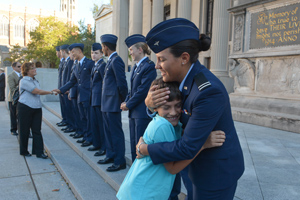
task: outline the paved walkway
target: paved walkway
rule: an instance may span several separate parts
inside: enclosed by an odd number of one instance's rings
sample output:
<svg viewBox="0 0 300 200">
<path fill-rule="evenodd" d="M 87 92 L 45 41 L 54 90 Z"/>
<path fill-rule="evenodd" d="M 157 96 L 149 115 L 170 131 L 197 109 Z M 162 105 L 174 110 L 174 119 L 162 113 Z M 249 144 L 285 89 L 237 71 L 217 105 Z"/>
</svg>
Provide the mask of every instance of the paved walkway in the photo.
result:
<svg viewBox="0 0 300 200">
<path fill-rule="evenodd" d="M 235 200 L 300 200 L 300 134 L 283 131 L 239 122 L 235 122 L 236 127 L 240 140 L 244 154 L 246 170 L 239 182 L 235 197 Z M 1 169 L 0 176 L 0 192 L 2 195 L 0 199 L 10 199 L 14 200 L 21 199 L 53 199 L 75 199 L 74 195 L 69 189 L 50 159 L 44 160 L 38 159 L 34 156 L 29 158 L 25 158 L 19 155 L 18 142 L 15 136 L 11 136 L 9 132 L 9 115 L 4 103 L 0 103 L 0 123 L 1 121 L 0 134 L 1 138 L 0 143 L 0 165 Z M 54 108 L 59 108 L 58 103 L 50 103 Z M 128 141 L 128 127 L 124 131 Z M 50 128 L 43 124 L 43 131 Z M 126 112 L 121 118 L 126 121 Z M 110 199 L 115 199 L 114 194 Z M 54 193 L 55 189 L 61 189 Z"/>
<path fill-rule="evenodd" d="M 36 156 L 26 157 L 19 155 L 19 145 L 17 137 L 10 134 L 10 122 L 9 113 L 4 102 L 0 102 L 0 138 L 1 136 L 0 145 L 0 197 L 1 200 L 33 200 L 37 199 L 52 200 L 75 200 L 75 197 L 53 163 L 51 159 L 44 159 L 36 158 Z M 28 150 L 31 152 L 32 139 L 30 139 Z"/>
</svg>

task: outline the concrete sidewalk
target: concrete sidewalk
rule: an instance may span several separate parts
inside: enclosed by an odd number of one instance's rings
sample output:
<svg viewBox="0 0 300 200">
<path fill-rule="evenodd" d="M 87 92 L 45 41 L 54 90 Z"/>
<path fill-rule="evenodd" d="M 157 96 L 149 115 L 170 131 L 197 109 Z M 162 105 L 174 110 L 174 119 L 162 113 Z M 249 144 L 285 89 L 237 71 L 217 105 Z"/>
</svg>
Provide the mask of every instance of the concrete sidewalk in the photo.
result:
<svg viewBox="0 0 300 200">
<path fill-rule="evenodd" d="M 283 131 L 239 122 L 235 122 L 236 127 L 243 151 L 245 162 L 245 172 L 239 181 L 237 190 L 235 196 L 235 200 L 300 200 L 300 134 Z M 1 120 L 0 134 L 2 138 L 0 141 L 0 165 L 1 169 L 0 176 L 0 191 L 2 195 L 1 199 L 38 199 L 38 194 L 41 199 L 76 199 L 53 165 L 50 159 L 44 160 L 35 157 L 25 158 L 19 155 L 18 142 L 15 136 L 11 136 L 9 130 L 9 115 L 4 103 L 0 103 Z M 123 113 L 122 116 L 125 138 L 129 142 L 129 134 L 127 113 Z M 48 102 L 47 105 L 59 113 L 59 103 Z M 43 133 L 50 128 L 44 123 L 42 129 Z M 115 193 L 111 192 L 111 199 L 115 199 Z M 46 140 L 51 140 L 51 137 L 44 136 Z M 57 192 L 53 192 L 54 189 L 61 189 Z M 45 141 L 45 143 L 51 143 L 51 141 Z"/>
<path fill-rule="evenodd" d="M 7 200 L 33 200 L 37 199 L 56 200 L 60 199 L 63 200 L 74 200 L 76 199 L 74 195 L 55 166 L 50 158 L 44 159 L 36 158 L 36 156 L 26 157 L 19 155 L 19 147 L 18 138 L 10 134 L 10 123 L 9 112 L 4 102 L 0 102 L 0 124 L 1 122 L 0 131 L 0 174 L 0 192 L 1 196 L 0 199 Z M 30 153 L 31 151 L 32 139 L 30 139 L 28 149 Z"/>
</svg>

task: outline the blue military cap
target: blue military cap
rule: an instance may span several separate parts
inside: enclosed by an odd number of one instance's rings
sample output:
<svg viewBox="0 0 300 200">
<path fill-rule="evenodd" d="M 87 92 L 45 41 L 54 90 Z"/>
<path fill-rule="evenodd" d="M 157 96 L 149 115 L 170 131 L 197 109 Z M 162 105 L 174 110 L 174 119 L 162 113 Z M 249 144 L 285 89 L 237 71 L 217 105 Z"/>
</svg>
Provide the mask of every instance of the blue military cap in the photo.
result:
<svg viewBox="0 0 300 200">
<path fill-rule="evenodd" d="M 102 50 L 102 47 L 100 43 L 94 43 L 92 46 L 92 51 L 101 50 Z"/>
<path fill-rule="evenodd" d="M 199 30 L 194 23 L 186 19 L 182 18 L 172 18 L 174 19 L 167 20 L 162 22 L 158 24 L 150 30 L 146 37 L 146 42 L 153 52 L 156 53 L 160 52 L 169 47 L 174 45 L 179 42 L 190 39 L 199 41 Z"/>
<path fill-rule="evenodd" d="M 136 34 L 132 35 L 126 38 L 125 41 L 126 44 L 129 49 L 132 45 L 133 45 L 139 42 L 143 42 L 146 43 L 145 37 L 143 35 L 139 34 Z"/>
<path fill-rule="evenodd" d="M 60 51 L 60 46 L 56 46 L 56 51 Z"/>
<path fill-rule="evenodd" d="M 116 44 L 118 39 L 118 37 L 114 35 L 110 34 L 105 34 L 100 37 L 101 43 L 108 42 L 106 43 Z"/>
<path fill-rule="evenodd" d="M 69 48 L 69 45 L 67 44 L 63 44 L 65 45 L 60 46 L 60 50 L 67 49 Z"/>
<path fill-rule="evenodd" d="M 81 49 L 83 52 L 84 46 L 84 44 L 80 43 L 74 43 L 70 45 L 69 48 L 70 52 L 73 48 L 77 47 Z"/>
</svg>

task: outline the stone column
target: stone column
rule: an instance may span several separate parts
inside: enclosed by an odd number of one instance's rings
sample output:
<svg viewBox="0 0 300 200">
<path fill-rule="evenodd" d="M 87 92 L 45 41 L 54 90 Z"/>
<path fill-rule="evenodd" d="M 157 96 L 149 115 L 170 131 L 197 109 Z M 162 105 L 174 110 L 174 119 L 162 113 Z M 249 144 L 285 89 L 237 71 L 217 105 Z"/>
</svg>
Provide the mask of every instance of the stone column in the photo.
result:
<svg viewBox="0 0 300 200">
<path fill-rule="evenodd" d="M 142 30 L 143 14 L 143 1 L 139 0 L 130 0 L 129 11 L 129 35 L 136 34 L 142 34 Z"/>
<path fill-rule="evenodd" d="M 178 17 L 183 18 L 190 20 L 191 20 L 191 16 L 192 4 L 192 0 L 178 0 Z"/>
<path fill-rule="evenodd" d="M 152 6 L 152 27 L 153 27 L 164 20 L 164 1 L 160 0 L 153 0 L 152 3 L 153 3 Z M 152 51 L 151 56 L 151 60 L 154 62 L 156 62 L 156 57 L 154 53 Z"/>
<path fill-rule="evenodd" d="M 191 21 L 199 28 L 200 28 L 201 14 L 200 9 L 201 11 L 201 0 L 192 0 L 191 5 Z"/>
<path fill-rule="evenodd" d="M 214 0 L 213 15 L 212 37 L 211 52 L 211 65 L 210 70 L 222 81 L 226 88 L 228 92 L 233 92 L 233 82 L 231 78 L 229 78 L 227 66 L 228 50 L 229 17 L 229 13 L 227 10 L 230 5 L 230 0 Z"/>
<path fill-rule="evenodd" d="M 123 60 L 126 66 L 125 71 L 128 71 L 127 65 L 128 59 L 128 52 L 127 47 L 124 41 L 128 36 L 128 30 L 129 24 L 128 20 L 129 16 L 129 0 L 114 0 L 113 3 L 113 34 L 115 34 L 118 38 L 117 44 L 117 48 L 116 50 L 117 52 Z"/>
<path fill-rule="evenodd" d="M 178 5 L 177 4 L 177 0 L 170 0 L 170 18 L 173 19 L 171 18 L 176 18 L 177 16 L 177 9 Z"/>
<path fill-rule="evenodd" d="M 143 0 L 143 14 L 142 33 L 145 37 L 151 28 L 152 16 L 152 4 L 150 0 Z"/>
</svg>

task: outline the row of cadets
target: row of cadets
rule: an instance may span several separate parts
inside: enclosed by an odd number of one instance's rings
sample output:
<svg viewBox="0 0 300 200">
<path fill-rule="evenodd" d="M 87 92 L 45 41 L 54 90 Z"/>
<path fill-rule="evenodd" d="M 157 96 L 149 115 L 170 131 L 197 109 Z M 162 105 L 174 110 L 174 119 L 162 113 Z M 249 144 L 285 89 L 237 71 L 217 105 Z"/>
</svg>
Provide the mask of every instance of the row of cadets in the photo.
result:
<svg viewBox="0 0 300 200">
<path fill-rule="evenodd" d="M 65 85 L 69 80 L 70 78 L 70 74 L 72 66 L 74 61 L 70 59 L 69 52 L 69 45 L 65 44 L 61 46 L 60 47 L 60 52 L 62 56 L 64 59 L 64 63 L 63 63 L 61 71 L 62 71 L 61 82 L 61 86 Z M 74 117 L 72 113 L 72 103 L 68 98 L 68 94 L 69 92 L 64 93 L 66 94 L 61 94 L 63 101 L 62 107 L 64 111 L 67 125 L 66 127 L 61 129 L 63 131 L 66 133 L 74 132 L 75 131 Z"/>
<path fill-rule="evenodd" d="M 90 100 L 91 108 L 91 114 L 90 121 L 91 125 L 92 139 L 93 146 L 88 149 L 90 151 L 95 151 L 100 150 L 93 155 L 97 156 L 100 156 L 105 154 L 106 152 L 104 132 L 102 112 L 101 109 L 102 85 L 103 82 L 104 72 L 106 65 L 106 64 L 103 59 L 103 55 L 102 46 L 98 43 L 94 43 L 92 46 L 91 55 L 92 59 L 95 63 L 91 74 L 91 96 Z"/>
<path fill-rule="evenodd" d="M 116 51 L 117 36 L 110 34 L 105 34 L 100 37 L 101 42 L 103 51 L 105 56 L 108 56 L 108 60 L 105 69 L 105 74 L 103 79 L 103 83 L 101 105 L 101 110 L 103 114 L 104 127 L 106 150 L 106 157 L 98 161 L 98 164 L 114 163 L 109 167 L 106 170 L 110 172 L 113 171 L 117 171 L 126 168 L 125 151 L 125 142 L 124 133 L 122 128 L 121 115 L 121 111 L 120 107 L 121 103 L 125 100 L 128 91 L 125 73 L 125 65 L 123 61 Z"/>
<path fill-rule="evenodd" d="M 89 121 L 90 115 L 90 86 L 91 72 L 94 65 L 94 62 L 88 59 L 84 56 L 83 51 L 84 45 L 81 43 L 75 43 L 71 45 L 70 44 L 69 48 L 74 58 L 74 59 L 78 61 L 76 67 L 75 67 L 70 79 L 67 83 L 58 89 L 53 90 L 59 93 L 65 93 L 78 82 L 77 95 L 77 101 L 79 113 L 80 114 L 81 126 L 84 132 L 75 134 L 73 138 L 83 138 L 76 141 L 83 144 L 80 146 L 90 146 L 92 143 L 92 135 L 90 129 L 90 125 Z"/>
<path fill-rule="evenodd" d="M 130 141 L 132 162 L 134 162 L 136 155 L 136 145 L 138 142 L 140 137 L 142 137 L 148 125 L 152 119 L 147 115 L 146 110 L 146 106 L 144 102 L 151 84 L 155 79 L 157 75 L 154 62 L 150 60 L 146 55 L 150 55 L 151 52 L 146 43 L 144 35 L 139 34 L 135 34 L 126 38 L 125 42 L 129 50 L 132 60 L 136 62 L 132 69 L 130 80 L 131 84 L 130 92 L 128 94 L 125 100 L 121 105 L 121 110 L 129 110 L 128 115 L 129 120 L 130 136 Z"/>
<path fill-rule="evenodd" d="M 62 73 L 62 69 L 64 61 L 64 59 L 61 54 L 60 50 L 60 46 L 57 46 L 56 49 L 56 55 L 60 60 L 59 66 L 58 69 L 58 87 L 59 89 L 62 85 L 61 86 Z M 65 115 L 65 111 L 63 106 L 64 102 L 63 104 L 63 98 L 60 94 L 59 96 L 59 99 L 60 103 L 61 113 L 62 121 L 57 123 L 56 125 L 59 126 L 65 126 L 67 125 L 67 121 Z"/>
</svg>

